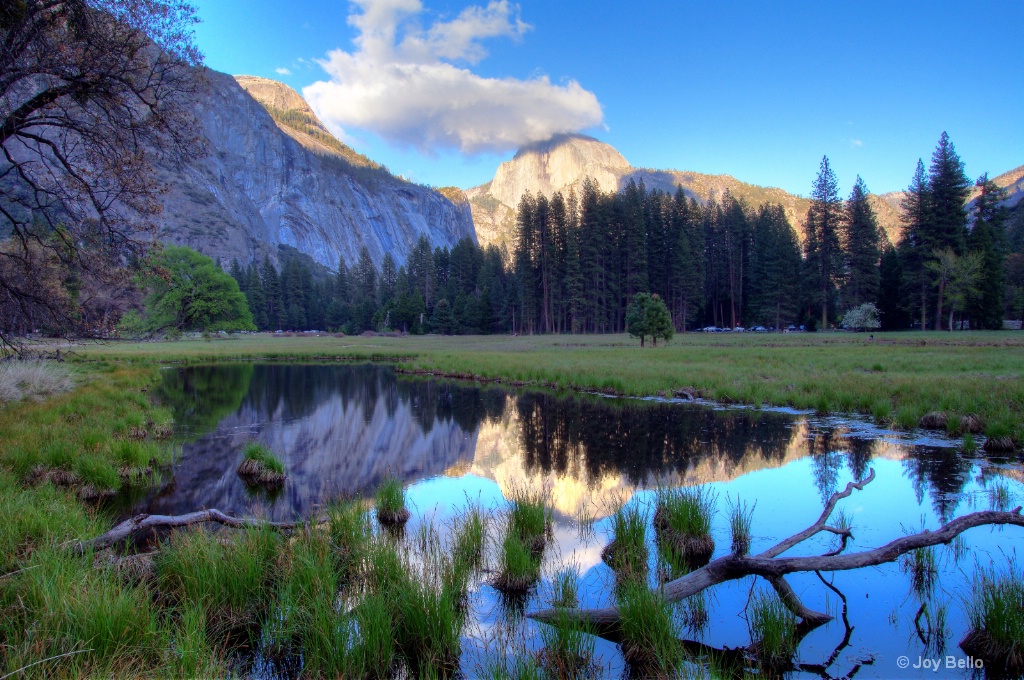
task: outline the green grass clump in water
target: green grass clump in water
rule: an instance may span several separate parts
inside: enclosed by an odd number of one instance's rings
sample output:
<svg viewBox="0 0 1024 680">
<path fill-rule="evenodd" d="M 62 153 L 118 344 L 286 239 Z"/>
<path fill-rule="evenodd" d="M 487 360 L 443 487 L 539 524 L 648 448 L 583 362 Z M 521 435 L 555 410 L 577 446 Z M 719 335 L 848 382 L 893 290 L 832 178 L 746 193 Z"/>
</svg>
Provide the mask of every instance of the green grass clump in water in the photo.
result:
<svg viewBox="0 0 1024 680">
<path fill-rule="evenodd" d="M 328 531 L 337 568 L 345 574 L 352 574 L 358 567 L 372 535 L 368 516 L 362 505 L 353 501 L 334 501 L 329 504 L 326 510 Z"/>
<path fill-rule="evenodd" d="M 454 526 L 454 544 L 452 550 L 454 561 L 471 570 L 478 569 L 482 564 L 486 539 L 487 521 L 483 509 L 477 505 L 471 504 L 460 513 L 460 518 Z"/>
<path fill-rule="evenodd" d="M 685 536 L 702 536 L 710 534 L 717 499 L 714 493 L 702 486 L 693 487 L 667 487 L 659 488 L 656 495 L 656 511 L 666 525 L 673 530 Z"/>
<path fill-rule="evenodd" d="M 257 442 L 251 442 L 245 446 L 242 457 L 246 460 L 251 460 L 261 464 L 268 470 L 275 473 L 283 474 L 285 471 L 284 465 L 280 460 L 269 448 L 262 444 Z"/>
<path fill-rule="evenodd" d="M 986 667 L 993 666 L 1014 676 L 1024 672 L 1024 578 L 1016 564 L 1012 561 L 1005 571 L 979 568 L 975 575 L 971 593 L 965 607 L 971 630 L 961 644 L 964 650 L 985 660 Z"/>
<path fill-rule="evenodd" d="M 376 514 L 380 522 L 386 524 L 400 524 L 408 520 L 410 513 L 406 507 L 405 490 L 402 481 L 395 477 L 389 476 L 383 482 L 376 492 L 375 499 Z"/>
<path fill-rule="evenodd" d="M 795 615 L 787 609 L 780 599 L 772 593 L 757 592 L 751 598 L 748 611 L 748 624 L 759 662 L 768 667 L 783 664 L 791 659 L 796 650 L 797 643 L 796 632 L 797 620 Z"/>
<path fill-rule="evenodd" d="M 551 623 L 543 625 L 541 629 L 541 639 L 544 646 L 538 657 L 547 677 L 552 678 L 583 678 L 594 677 L 596 670 L 594 660 L 595 638 L 589 625 L 580 621 L 566 612 L 558 612 Z"/>
<path fill-rule="evenodd" d="M 541 559 L 526 542 L 513 532 L 509 531 L 504 539 L 499 557 L 498 575 L 491 584 L 500 590 L 514 593 L 527 591 L 539 578 Z"/>
<path fill-rule="evenodd" d="M 641 677 L 652 676 L 666 676 L 674 672 L 683 660 L 683 652 L 679 643 L 681 631 L 673 617 L 671 608 L 660 592 L 649 589 L 644 582 L 630 582 L 622 587 L 618 595 L 623 656 L 638 670 Z"/>
<path fill-rule="evenodd" d="M 216 638 L 221 635 L 251 637 L 257 630 L 272 599 L 278 552 L 281 548 L 281 537 L 269 528 L 245 528 L 224 540 L 204 530 L 175 531 L 169 544 L 161 549 L 155 560 L 157 588 L 178 603 L 198 603 L 205 609 L 209 626 Z"/>
<path fill-rule="evenodd" d="M 611 520 L 613 539 L 602 552 L 602 557 L 615 570 L 619 581 L 639 580 L 643 582 L 647 573 L 648 550 L 646 540 L 647 521 L 645 516 L 635 504 L 619 508 L 612 516 Z"/>
<path fill-rule="evenodd" d="M 546 535 L 552 519 L 551 509 L 547 508 L 542 495 L 538 493 L 534 494 L 525 489 L 513 490 L 509 522 L 510 526 L 509 531 L 525 541 L 530 541 Z"/>
<path fill-rule="evenodd" d="M 732 552 L 737 555 L 746 555 L 749 551 L 751 539 L 752 518 L 754 507 L 748 507 L 746 503 L 737 499 L 735 503 L 730 505 L 730 528 L 732 540 Z"/>
<path fill-rule="evenodd" d="M 932 591 L 938 578 L 938 563 L 934 547 L 916 548 L 900 556 L 899 562 L 902 572 L 910 574 L 913 590 L 919 594 L 923 595 Z"/>
</svg>

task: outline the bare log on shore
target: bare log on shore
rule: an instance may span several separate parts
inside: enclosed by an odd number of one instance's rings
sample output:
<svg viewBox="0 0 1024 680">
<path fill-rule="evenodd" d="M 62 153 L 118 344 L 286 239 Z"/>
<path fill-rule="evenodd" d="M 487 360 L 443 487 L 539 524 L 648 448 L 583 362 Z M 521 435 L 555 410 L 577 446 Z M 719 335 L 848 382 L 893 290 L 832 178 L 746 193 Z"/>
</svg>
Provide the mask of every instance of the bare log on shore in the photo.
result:
<svg viewBox="0 0 1024 680">
<path fill-rule="evenodd" d="M 270 527 L 281 530 L 290 530 L 304 523 L 286 522 L 276 522 L 248 517 L 233 517 L 215 509 L 208 509 L 176 516 L 140 514 L 120 523 L 107 532 L 91 540 L 73 542 L 66 545 L 76 554 L 81 555 L 91 550 L 96 551 L 113 546 L 135 536 L 161 528 L 177 528 L 211 522 L 234 528 L 255 527 Z"/>
</svg>

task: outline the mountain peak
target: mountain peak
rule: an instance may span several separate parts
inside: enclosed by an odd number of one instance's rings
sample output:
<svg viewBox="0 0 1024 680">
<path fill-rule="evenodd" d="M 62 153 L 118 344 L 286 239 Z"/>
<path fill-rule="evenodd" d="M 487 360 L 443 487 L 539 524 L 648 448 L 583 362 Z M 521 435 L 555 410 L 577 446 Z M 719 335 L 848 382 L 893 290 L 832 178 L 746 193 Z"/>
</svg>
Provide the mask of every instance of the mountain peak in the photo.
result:
<svg viewBox="0 0 1024 680">
<path fill-rule="evenodd" d="M 340 157 L 354 166 L 380 168 L 381 166 L 350 148 L 335 137 L 323 124 L 302 96 L 287 84 L 271 79 L 257 76 L 237 75 L 233 77 L 238 84 L 271 115 L 278 127 L 309 150 L 315 153 Z"/>
<path fill-rule="evenodd" d="M 537 142 L 520 148 L 512 159 L 500 165 L 490 186 L 491 194 L 506 205 L 515 206 L 526 192 L 549 195 L 578 185 L 587 177 L 593 178 L 604 191 L 617 191 L 619 178 L 630 166 L 627 160 L 613 147 L 592 137 L 579 134 L 561 134 L 541 142 Z"/>
</svg>

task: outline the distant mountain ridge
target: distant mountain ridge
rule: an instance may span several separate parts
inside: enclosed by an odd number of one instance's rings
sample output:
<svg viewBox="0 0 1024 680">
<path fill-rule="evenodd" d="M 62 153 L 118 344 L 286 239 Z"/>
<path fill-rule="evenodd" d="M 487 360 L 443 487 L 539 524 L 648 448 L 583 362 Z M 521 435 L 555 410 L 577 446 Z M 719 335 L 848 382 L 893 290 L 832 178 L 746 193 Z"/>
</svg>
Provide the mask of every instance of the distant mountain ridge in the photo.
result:
<svg viewBox="0 0 1024 680">
<path fill-rule="evenodd" d="M 436 247 L 450 247 L 463 238 L 476 239 L 468 204 L 456 205 L 437 191 L 394 177 L 383 167 L 339 142 L 322 124 L 298 93 L 278 81 L 250 76 L 234 77 L 206 70 L 207 87 L 191 104 L 209 153 L 205 156 L 158 168 L 165 187 L 164 211 L 158 218 L 161 240 L 187 245 L 227 263 L 236 258 L 244 265 L 267 256 L 276 261 L 283 245 L 295 249 L 333 271 L 341 260 L 352 266 L 356 261 L 364 245 L 378 267 L 388 251 L 401 265 L 422 234 Z"/>
<path fill-rule="evenodd" d="M 766 202 L 781 204 L 801 240 L 810 199 L 772 187 L 764 187 L 743 182 L 729 175 L 713 175 L 689 171 L 649 169 L 632 166 L 614 147 L 590 137 L 578 135 L 558 135 L 549 141 L 522 147 L 512 159 L 499 165 L 491 182 L 464 191 L 471 207 L 474 224 L 481 245 L 489 244 L 514 246 L 516 206 L 524 193 L 551 195 L 557 191 L 565 193 L 574 188 L 578 193 L 584 179 L 591 176 L 605 192 L 618 191 L 631 180 L 643 181 L 647 187 L 672 193 L 681 185 L 685 193 L 703 203 L 713 198 L 719 201 L 726 191 L 754 207 Z M 900 206 L 905 192 L 897 191 L 878 195 L 870 194 L 869 199 L 881 227 L 892 244 L 898 242 L 901 231 Z M 993 178 L 1008 191 L 1007 205 L 1014 206 L 1024 199 L 1024 165 Z"/>
</svg>

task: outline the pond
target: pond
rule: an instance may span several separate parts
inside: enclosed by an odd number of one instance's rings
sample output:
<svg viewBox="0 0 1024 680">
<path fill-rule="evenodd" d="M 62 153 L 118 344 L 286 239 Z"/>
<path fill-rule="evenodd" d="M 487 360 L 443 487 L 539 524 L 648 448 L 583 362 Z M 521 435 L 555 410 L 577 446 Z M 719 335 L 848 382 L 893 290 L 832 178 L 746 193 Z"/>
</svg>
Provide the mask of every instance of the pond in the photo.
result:
<svg viewBox="0 0 1024 680">
<path fill-rule="evenodd" d="M 751 555 L 813 524 L 829 495 L 874 469 L 875 480 L 840 504 L 854 531 L 847 552 L 865 550 L 1010 498 L 1011 508 L 1024 500 L 1024 470 L 1017 461 L 966 456 L 942 437 L 881 431 L 865 421 L 770 410 L 526 391 L 397 376 L 388 366 L 364 365 L 229 364 L 165 369 L 159 398 L 173 408 L 182 447 L 164 486 L 134 503 L 133 512 L 178 514 L 205 507 L 284 520 L 314 516 L 326 501 L 337 496 L 370 498 L 388 475 L 403 479 L 413 517 L 405 532 L 412 537 L 425 522 L 444 528 L 471 502 L 500 512 L 513 494 L 526 488 L 543 493 L 553 511 L 553 531 L 543 558 L 541 583 L 522 600 L 511 602 L 488 584 L 486 574 L 471 585 L 460 663 L 465 675 L 476 676 L 500 650 L 536 651 L 542 647 L 541 625 L 521 615 L 549 606 L 551 578 L 562 567 L 573 564 L 579 570 L 581 607 L 613 605 L 614 575 L 600 555 L 610 538 L 611 515 L 622 502 L 642 508 L 649 525 L 657 487 L 705 485 L 718 499 L 712 527 L 716 558 L 730 552 L 729 506 L 739 500 L 753 508 Z M 934 548 L 938 569 L 935 587 L 923 595 L 898 563 L 824 575 L 834 590 L 812 573 L 791 575 L 791 585 L 810 608 L 835 614 L 836 620 L 811 632 L 799 645 L 791 677 L 968 677 L 972 669 L 948 669 L 946 656 L 967 659 L 956 645 L 968 630 L 964 608 L 976 564 L 1008 568 L 1024 548 L 1024 530 L 1014 526 L 973 528 L 949 545 Z M 683 637 L 718 649 L 750 645 L 747 604 L 752 592 L 766 590 L 764 581 L 748 577 L 709 590 L 707 621 L 691 622 Z M 281 457 L 288 477 L 277 495 L 253 494 L 236 473 L 245 444 L 256 440 Z M 602 675 L 617 677 L 628 671 L 617 645 L 598 638 L 594 652 Z M 821 534 L 792 550 L 793 555 L 823 554 L 836 545 L 831 534 Z M 939 658 L 939 674 L 920 661 Z"/>
</svg>

